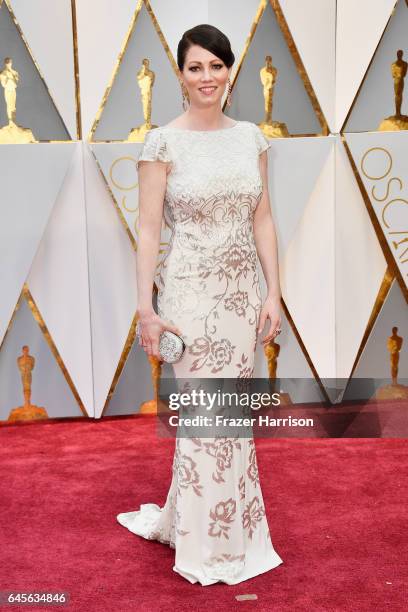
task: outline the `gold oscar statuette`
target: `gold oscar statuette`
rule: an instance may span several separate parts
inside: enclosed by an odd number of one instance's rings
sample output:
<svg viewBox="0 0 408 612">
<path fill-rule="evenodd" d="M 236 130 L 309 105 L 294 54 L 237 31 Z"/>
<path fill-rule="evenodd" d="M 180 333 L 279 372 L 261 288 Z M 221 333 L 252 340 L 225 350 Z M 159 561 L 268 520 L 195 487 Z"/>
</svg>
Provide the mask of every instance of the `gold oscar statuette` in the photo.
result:
<svg viewBox="0 0 408 612">
<path fill-rule="evenodd" d="M 277 69 L 272 64 L 272 57 L 268 55 L 265 59 L 266 64 L 260 69 L 260 78 L 263 88 L 264 101 L 265 117 L 264 121 L 259 124 L 259 127 L 267 138 L 284 137 L 289 137 L 289 133 L 286 124 L 272 120 L 272 111 L 274 88 L 277 77 Z"/>
<path fill-rule="evenodd" d="M 16 107 L 17 89 L 19 81 L 19 74 L 12 66 L 12 58 L 6 57 L 4 60 L 4 64 L 3 68 L 0 72 L 0 82 L 4 90 L 4 95 L 8 121 L 8 125 L 4 126 L 0 128 L 0 144 L 21 144 L 37 142 L 31 130 L 17 125 L 16 120 Z"/>
<path fill-rule="evenodd" d="M 43 419 L 48 418 L 46 410 L 42 407 L 31 404 L 31 394 L 32 372 L 35 366 L 35 358 L 29 354 L 29 347 L 25 344 L 22 348 L 23 354 L 17 358 L 17 365 L 20 371 L 21 378 L 24 396 L 24 405 L 11 410 L 8 421 L 31 420 Z"/>
<path fill-rule="evenodd" d="M 376 399 L 408 399 L 408 387 L 397 383 L 398 375 L 399 354 L 403 343 L 403 338 L 398 335 L 398 327 L 394 326 L 392 329 L 392 335 L 387 340 L 387 349 L 390 355 L 391 377 L 392 381 L 390 385 L 384 386 L 378 389 L 375 395 Z"/>
<path fill-rule="evenodd" d="M 268 374 L 270 383 L 271 391 L 276 392 L 280 392 L 273 388 L 272 387 L 276 381 L 277 365 L 278 358 L 280 351 L 280 345 L 274 340 L 270 340 L 264 347 L 264 353 L 266 357 L 268 368 Z M 293 403 L 288 393 L 280 393 L 280 405 L 288 405 Z"/>
<path fill-rule="evenodd" d="M 408 130 L 408 116 L 401 114 L 401 110 L 403 98 L 404 82 L 405 76 L 406 78 L 408 63 L 402 59 L 403 55 L 403 50 L 397 50 L 397 60 L 391 64 L 391 72 L 394 83 L 395 114 L 384 119 L 378 127 L 378 131 L 391 131 Z"/>
<path fill-rule="evenodd" d="M 144 124 L 131 130 L 127 140 L 129 142 L 144 142 L 144 139 L 147 132 L 157 127 L 157 126 L 151 124 L 152 102 L 152 92 L 155 79 L 155 74 L 149 67 L 149 59 L 144 58 L 142 62 L 142 66 L 137 75 L 137 82 L 140 90 L 144 120 Z"/>
<path fill-rule="evenodd" d="M 148 356 L 148 359 L 151 366 L 153 387 L 155 392 L 155 396 L 157 397 L 162 366 L 162 362 L 153 356 Z M 158 414 L 158 408 L 156 399 L 152 399 L 142 403 L 140 409 L 139 414 Z M 160 403 L 162 401 L 158 398 Z"/>
</svg>

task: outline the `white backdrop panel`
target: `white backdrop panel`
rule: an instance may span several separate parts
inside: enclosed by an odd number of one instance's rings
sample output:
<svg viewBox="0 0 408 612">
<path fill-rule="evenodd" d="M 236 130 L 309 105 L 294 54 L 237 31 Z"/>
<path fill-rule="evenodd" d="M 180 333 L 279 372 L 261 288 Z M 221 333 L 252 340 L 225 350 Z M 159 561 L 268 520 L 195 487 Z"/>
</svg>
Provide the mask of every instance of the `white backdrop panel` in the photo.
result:
<svg viewBox="0 0 408 612">
<path fill-rule="evenodd" d="M 368 66 L 395 4 L 395 0 L 358 0 L 337 0 L 336 51 L 336 131 L 340 131 L 362 79 Z"/>
<path fill-rule="evenodd" d="M 336 145 L 336 233 L 335 237 L 336 255 L 335 279 L 336 283 L 336 351 L 337 377 L 347 378 L 350 374 L 373 307 L 386 270 L 387 264 L 345 150 L 341 140 L 337 136 Z"/>
<path fill-rule="evenodd" d="M 232 73 L 232 77 L 236 70 L 259 5 L 259 0 L 190 0 L 187 11 L 185 0 L 151 0 L 151 6 L 163 32 L 165 38 L 175 59 L 177 55 L 177 45 L 184 31 L 202 23 L 208 23 L 219 28 L 229 37 L 232 49 L 235 55 L 235 62 Z M 173 19 L 176 14 L 178 19 Z"/>
<path fill-rule="evenodd" d="M 138 186 L 138 175 L 136 167 L 136 163 L 143 145 L 139 143 L 104 143 L 90 145 L 92 150 L 115 200 L 117 207 L 120 211 L 137 245 L 139 231 Z M 160 272 L 161 263 L 166 254 L 171 232 L 169 228 L 165 225 L 163 216 L 162 223 L 161 239 L 155 277 L 156 283 Z"/>
<path fill-rule="evenodd" d="M 90 275 L 90 290 L 95 409 L 95 417 L 100 417 L 110 387 L 126 341 L 130 326 L 136 311 L 137 297 L 135 253 L 119 217 L 89 148 L 83 143 L 84 158 L 88 236 L 88 244 Z"/>
<path fill-rule="evenodd" d="M 268 157 L 269 189 L 272 212 L 275 219 L 279 245 L 280 256 L 283 257 L 292 241 L 310 197 L 332 146 L 332 141 L 325 137 L 312 138 L 304 137 L 293 139 L 272 139 Z"/>
<path fill-rule="evenodd" d="M 283 297 L 298 330 L 303 335 L 297 324 L 314 327 L 318 327 L 321 321 L 325 324 L 324 333 L 333 336 L 334 332 L 330 302 L 335 297 L 329 293 L 329 301 L 324 297 L 318 302 L 311 298 L 310 292 L 314 290 L 317 296 L 322 283 L 323 266 L 326 279 L 333 277 L 334 269 L 330 269 L 330 265 L 334 265 L 334 260 L 325 254 L 323 258 L 326 262 L 315 263 L 316 253 L 320 243 L 324 245 L 331 240 L 333 228 L 331 222 L 333 199 L 333 176 L 330 166 L 327 171 L 327 166 L 333 147 L 333 139 L 325 137 L 317 138 L 303 138 L 295 139 L 272 139 L 268 159 L 270 201 L 278 239 L 281 283 Z M 311 377 L 310 368 L 297 341 L 283 314 L 282 333 L 279 337 L 278 341 L 282 348 L 278 362 L 278 377 Z M 267 369 L 262 344 L 257 346 L 256 363 L 257 376 L 267 376 Z M 317 334 L 314 339 L 311 333 L 305 350 L 319 354 L 318 348 L 322 334 Z M 311 208 L 323 208 L 324 220 L 317 220 L 311 212 Z M 261 293 L 265 298 L 267 291 L 262 272 L 260 272 Z M 304 282 L 309 286 L 304 293 L 296 291 L 296 286 L 301 287 Z M 303 235 L 303 239 L 316 244 L 313 248 L 298 241 Z M 334 350 L 334 340 L 332 345 L 321 347 L 321 350 Z M 325 220 L 328 215 L 330 223 L 325 234 Z M 297 316 L 297 308 L 303 311 L 302 319 Z M 319 231 L 319 241 L 316 241 L 316 231 Z M 329 173 L 325 180 L 321 178 Z M 324 183 L 324 189 L 318 185 Z M 288 278 L 291 273 L 294 279 Z"/>
<path fill-rule="evenodd" d="M 301 220 L 287 249 L 283 254 L 280 267 L 282 295 L 319 376 L 324 377 L 334 377 L 336 369 L 335 358 L 335 296 L 334 273 L 335 264 L 334 249 L 334 137 L 328 137 L 331 146 L 326 161 L 305 209 Z"/>
<path fill-rule="evenodd" d="M 81 86 L 81 109 L 83 134 L 84 138 L 89 133 L 110 79 L 136 7 L 136 0 L 76 0 L 78 36 L 78 46 Z"/>
<path fill-rule="evenodd" d="M 29 145 L 0 145 L 0 166 L 2 170 L 2 196 L 0 202 L 0 283 L 2 294 L 0 302 L 0 342 L 3 337 L 40 242 L 50 214 L 58 195 L 73 154 L 74 144 L 33 144 Z"/>
<path fill-rule="evenodd" d="M 93 404 L 92 366 L 87 242 L 83 172 L 82 143 L 76 143 L 70 167 L 59 195 L 55 204 L 28 277 L 27 283 L 47 326 L 64 363 L 90 417 L 94 415 Z"/>
<path fill-rule="evenodd" d="M 310 0 L 306 2 L 299 2 L 299 0 L 281 0 L 281 6 L 293 38 L 309 77 L 309 78 L 331 131 L 335 131 L 335 50 L 336 0 Z"/>
</svg>

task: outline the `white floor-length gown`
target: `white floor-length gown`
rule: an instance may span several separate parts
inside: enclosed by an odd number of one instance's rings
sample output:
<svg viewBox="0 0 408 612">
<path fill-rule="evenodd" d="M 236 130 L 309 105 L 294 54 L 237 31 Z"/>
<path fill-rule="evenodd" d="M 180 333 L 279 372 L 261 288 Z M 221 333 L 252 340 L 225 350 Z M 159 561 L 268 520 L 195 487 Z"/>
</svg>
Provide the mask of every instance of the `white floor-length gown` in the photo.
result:
<svg viewBox="0 0 408 612">
<path fill-rule="evenodd" d="M 256 330 L 262 302 L 257 271 L 257 256 L 253 233 L 253 215 L 262 194 L 262 181 L 259 169 L 259 155 L 270 146 L 258 127 L 250 122 L 238 121 L 231 127 L 213 131 L 194 131 L 167 126 L 148 132 L 139 162 L 159 160 L 170 163 L 163 213 L 173 232 L 161 270 L 158 288 L 158 315 L 179 327 L 187 347 L 181 361 L 173 365 L 176 378 L 253 377 Z M 152 503 L 142 504 L 139 510 L 118 514 L 117 520 L 135 534 L 166 543 L 175 549 L 174 570 L 192 583 L 200 582 L 203 586 L 219 582 L 235 584 L 272 569 L 283 562 L 272 544 L 259 478 L 255 446 L 253 438 L 216 437 L 210 438 L 176 438 L 172 479 L 164 508 Z"/>
</svg>

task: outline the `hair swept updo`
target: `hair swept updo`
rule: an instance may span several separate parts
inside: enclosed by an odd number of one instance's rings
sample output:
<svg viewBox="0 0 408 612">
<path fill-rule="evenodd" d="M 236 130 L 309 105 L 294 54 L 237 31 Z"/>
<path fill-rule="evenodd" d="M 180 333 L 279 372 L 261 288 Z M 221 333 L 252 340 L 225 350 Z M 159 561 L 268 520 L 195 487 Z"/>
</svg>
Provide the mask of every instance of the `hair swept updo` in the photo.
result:
<svg viewBox="0 0 408 612">
<path fill-rule="evenodd" d="M 235 57 L 232 51 L 230 42 L 227 36 L 216 27 L 208 24 L 201 24 L 190 29 L 185 32 L 179 42 L 177 52 L 177 63 L 181 72 L 183 70 L 186 56 L 188 50 L 191 46 L 196 45 L 200 46 L 209 51 L 223 61 L 225 65 L 229 68 L 234 64 Z"/>
</svg>

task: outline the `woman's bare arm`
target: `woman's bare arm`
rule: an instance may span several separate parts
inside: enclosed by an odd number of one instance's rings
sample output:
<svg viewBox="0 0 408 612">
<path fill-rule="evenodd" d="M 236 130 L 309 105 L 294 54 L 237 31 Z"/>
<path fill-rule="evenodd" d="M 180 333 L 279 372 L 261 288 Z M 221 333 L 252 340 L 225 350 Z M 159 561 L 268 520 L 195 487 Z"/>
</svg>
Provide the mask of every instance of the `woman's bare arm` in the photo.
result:
<svg viewBox="0 0 408 612">
<path fill-rule="evenodd" d="M 281 291 L 279 278 L 278 255 L 277 237 L 274 223 L 271 211 L 268 186 L 267 153 L 265 150 L 260 156 L 260 169 L 263 185 L 263 194 L 254 214 L 254 237 L 259 258 L 267 287 L 267 297 L 261 312 L 258 331 L 261 332 L 265 323 L 266 318 L 270 318 L 271 323 L 268 335 L 261 341 L 264 343 L 270 340 L 274 337 L 273 333 L 275 329 L 280 328 L 281 321 L 280 310 Z"/>
<path fill-rule="evenodd" d="M 136 264 L 138 299 L 138 312 L 141 325 L 141 343 L 144 347 L 148 355 L 159 357 L 158 349 L 160 333 L 165 329 L 181 334 L 180 330 L 164 321 L 155 313 L 152 302 L 153 285 L 160 244 L 164 198 L 166 189 L 167 173 L 168 164 L 160 161 L 139 161 L 139 230 L 136 257 Z"/>
<path fill-rule="evenodd" d="M 166 186 L 167 170 L 166 163 L 158 161 L 140 161 L 139 166 L 139 229 L 136 259 L 136 265 L 138 296 L 138 309 L 140 314 L 153 312 L 152 297 L 153 285 L 159 250 L 163 211 L 163 205 Z"/>
</svg>

